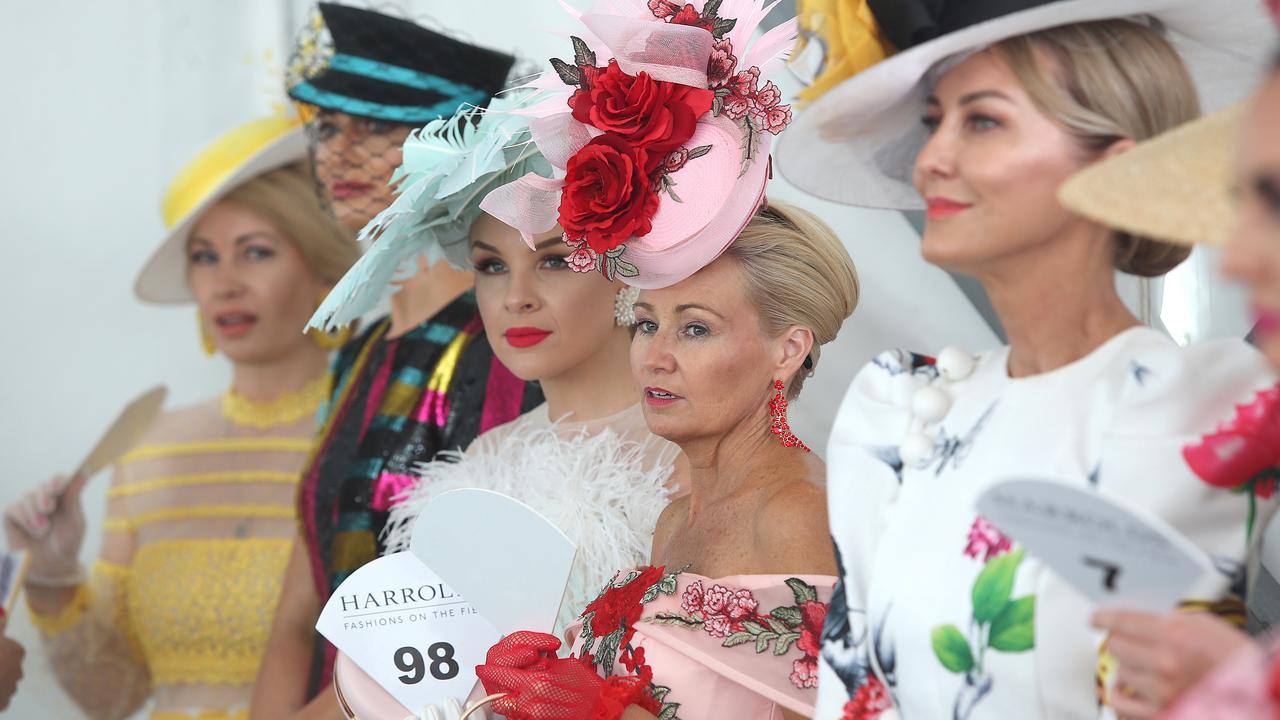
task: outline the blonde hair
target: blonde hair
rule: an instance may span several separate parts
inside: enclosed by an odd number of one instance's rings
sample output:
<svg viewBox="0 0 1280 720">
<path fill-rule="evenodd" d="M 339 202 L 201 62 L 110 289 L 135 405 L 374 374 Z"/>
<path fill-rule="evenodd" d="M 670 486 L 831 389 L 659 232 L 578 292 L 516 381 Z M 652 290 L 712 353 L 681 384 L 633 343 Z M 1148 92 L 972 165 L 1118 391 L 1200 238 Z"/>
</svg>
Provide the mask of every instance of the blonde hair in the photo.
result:
<svg viewBox="0 0 1280 720">
<path fill-rule="evenodd" d="M 745 273 L 750 301 L 760 314 L 762 329 L 774 338 L 794 324 L 809 328 L 814 334 L 814 344 L 804 365 L 788 382 L 787 396 L 792 399 L 798 395 L 805 379 L 813 374 L 819 358 L 820 346 L 834 340 L 845 319 L 853 313 L 859 298 L 859 283 L 853 262 L 841 241 L 828 226 L 810 212 L 784 203 L 769 202 L 756 213 L 726 251 L 726 255 L 736 260 Z"/>
<path fill-rule="evenodd" d="M 253 212 L 269 221 L 279 230 L 293 240 L 311 271 L 327 283 L 335 284 L 359 258 L 359 251 L 353 235 L 336 221 L 319 203 L 314 181 L 307 163 L 298 163 L 264 173 L 238 186 L 227 194 L 223 199 Z"/>
<path fill-rule="evenodd" d="M 1037 107 L 1071 133 L 1090 157 L 1097 157 L 1115 142 L 1127 138 L 1139 142 L 1197 118 L 1201 112 L 1196 87 L 1182 58 L 1158 30 L 1132 20 L 1107 20 L 1062 26 L 1004 40 L 994 47 L 1004 55 Z M 1121 272 L 1150 277 L 1164 275 L 1188 257 L 1190 249 L 1116 231 L 1114 265 Z"/>
</svg>

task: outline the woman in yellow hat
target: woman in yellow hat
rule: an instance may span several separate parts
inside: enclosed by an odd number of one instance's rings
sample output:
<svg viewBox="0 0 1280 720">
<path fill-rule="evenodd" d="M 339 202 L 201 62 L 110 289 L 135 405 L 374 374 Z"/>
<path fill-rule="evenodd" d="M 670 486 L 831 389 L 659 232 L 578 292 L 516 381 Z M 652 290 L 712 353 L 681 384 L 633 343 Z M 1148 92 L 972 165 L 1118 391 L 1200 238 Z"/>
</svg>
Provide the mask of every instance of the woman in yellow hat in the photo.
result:
<svg viewBox="0 0 1280 720">
<path fill-rule="evenodd" d="M 88 574 L 79 562 L 86 527 L 79 499 L 86 477 L 54 477 L 5 512 L 10 547 L 28 549 L 31 558 L 25 591 L 57 678 L 74 700 L 93 718 L 124 718 L 153 698 L 152 720 L 245 718 L 295 529 L 294 485 L 315 431 L 315 414 L 328 389 L 327 359 L 342 338 L 300 332 L 321 298 L 358 256 L 353 238 L 320 206 L 306 161 L 306 139 L 296 120 L 269 117 L 241 126 L 207 147 L 175 179 L 163 200 L 167 237 L 141 272 L 134 289 L 142 300 L 157 303 L 196 303 L 200 337 L 207 353 L 225 355 L 232 363 L 232 385 L 222 396 L 160 415 L 140 445 L 118 462 L 110 489 L 101 555 Z"/>
</svg>

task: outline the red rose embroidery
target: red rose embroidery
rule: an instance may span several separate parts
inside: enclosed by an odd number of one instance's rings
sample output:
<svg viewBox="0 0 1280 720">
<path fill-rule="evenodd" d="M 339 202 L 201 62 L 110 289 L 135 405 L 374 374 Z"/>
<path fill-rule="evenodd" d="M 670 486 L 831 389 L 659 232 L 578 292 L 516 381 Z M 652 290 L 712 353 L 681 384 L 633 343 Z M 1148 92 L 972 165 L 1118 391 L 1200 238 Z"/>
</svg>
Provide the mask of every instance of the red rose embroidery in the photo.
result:
<svg viewBox="0 0 1280 720">
<path fill-rule="evenodd" d="M 800 606 L 803 619 L 800 639 L 796 643 L 797 648 L 803 652 L 806 656 L 815 658 L 820 654 L 821 644 L 821 636 L 827 613 L 828 605 L 821 602 L 814 601 L 805 603 Z"/>
<path fill-rule="evenodd" d="M 767 81 L 765 86 L 756 91 L 752 97 L 752 113 L 758 117 L 761 117 L 771 109 L 779 105 L 781 98 L 781 94 L 780 89 L 771 81 Z"/>
<path fill-rule="evenodd" d="M 688 149 L 682 148 L 670 154 L 663 162 L 661 166 L 661 172 L 668 174 L 675 173 L 684 167 L 690 158 L 690 154 Z"/>
<path fill-rule="evenodd" d="M 737 57 L 733 54 L 731 42 L 727 39 L 716 41 L 713 45 L 712 53 L 709 59 L 707 72 L 709 84 L 713 87 L 717 87 L 727 82 L 737 64 Z"/>
<path fill-rule="evenodd" d="M 704 18 L 699 11 L 694 8 L 692 4 L 686 4 L 681 8 L 671 17 L 670 22 L 676 24 L 700 27 L 710 32 L 714 27 L 714 18 Z"/>
<path fill-rule="evenodd" d="M 669 0 L 649 0 L 648 7 L 656 19 L 665 19 L 674 15 L 680 10 L 680 6 Z"/>
<path fill-rule="evenodd" d="M 682 595 L 681 602 L 681 608 L 685 611 L 692 614 L 701 612 L 704 605 L 704 590 L 702 582 L 699 580 L 690 584 Z"/>
<path fill-rule="evenodd" d="M 607 67 L 585 80 L 586 89 L 575 92 L 570 101 L 574 119 L 608 133 L 613 133 L 646 150 L 656 160 L 680 146 L 692 136 L 699 118 L 710 110 L 715 94 L 710 90 L 654 80 L 644 71 L 633 77 L 623 71 L 612 59 Z"/>
<path fill-rule="evenodd" d="M 813 657 L 807 657 L 793 661 L 792 671 L 789 678 L 794 686 L 798 688 L 805 689 L 816 688 L 818 685 L 818 671 L 816 659 Z"/>
<path fill-rule="evenodd" d="M 775 135 L 779 133 L 791 122 L 792 116 L 791 110 L 789 105 L 783 105 L 772 108 L 766 113 L 762 119 L 762 128 L 767 131 Z"/>
<path fill-rule="evenodd" d="M 574 272 L 582 273 L 591 272 L 595 267 L 596 256 L 587 245 L 580 240 L 566 259 L 567 263 Z"/>
<path fill-rule="evenodd" d="M 603 253 L 625 243 L 632 237 L 640 237 L 649 233 L 659 200 L 646 167 L 650 161 L 646 153 L 617 135 L 606 134 L 594 138 L 568 161 L 559 211 L 560 223 L 571 239 L 585 239 L 592 251 Z"/>
</svg>

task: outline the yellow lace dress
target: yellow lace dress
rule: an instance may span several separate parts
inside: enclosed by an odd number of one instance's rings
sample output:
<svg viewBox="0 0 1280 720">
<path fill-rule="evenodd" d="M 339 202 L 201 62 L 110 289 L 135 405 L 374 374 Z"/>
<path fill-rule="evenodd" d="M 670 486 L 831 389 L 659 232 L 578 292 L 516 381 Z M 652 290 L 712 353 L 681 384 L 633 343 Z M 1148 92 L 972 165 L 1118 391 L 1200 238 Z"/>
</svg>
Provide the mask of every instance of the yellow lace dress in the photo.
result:
<svg viewBox="0 0 1280 720">
<path fill-rule="evenodd" d="M 151 720 L 240 720 L 248 717 L 248 705 L 278 599 L 296 525 L 295 486 L 314 434 L 316 410 L 328 391 L 329 378 L 317 379 L 300 391 L 267 403 L 253 403 L 233 394 L 161 415 L 140 445 L 118 462 L 110 491 L 102 555 L 93 568 L 89 582 L 77 588 L 75 599 L 57 616 L 34 616 L 60 684 L 91 718 L 110 720 L 127 717 L 154 698 Z"/>
</svg>

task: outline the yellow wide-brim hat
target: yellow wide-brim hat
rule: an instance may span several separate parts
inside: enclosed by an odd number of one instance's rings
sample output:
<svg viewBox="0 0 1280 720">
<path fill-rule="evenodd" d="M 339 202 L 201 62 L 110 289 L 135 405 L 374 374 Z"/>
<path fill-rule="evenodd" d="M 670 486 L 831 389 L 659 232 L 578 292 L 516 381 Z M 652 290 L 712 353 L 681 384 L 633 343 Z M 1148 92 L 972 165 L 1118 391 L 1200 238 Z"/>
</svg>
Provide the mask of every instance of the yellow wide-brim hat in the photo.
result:
<svg viewBox="0 0 1280 720">
<path fill-rule="evenodd" d="M 186 279 L 187 242 L 194 225 L 208 209 L 240 185 L 262 174 L 307 159 L 307 140 L 298 117 L 272 116 L 251 121 L 232 130 L 208 145 L 181 170 L 166 190 L 162 204 L 162 214 L 167 233 L 159 248 L 152 255 L 135 280 L 134 293 L 144 301 L 161 304 L 184 303 L 194 301 Z"/>
<path fill-rule="evenodd" d="M 1093 165 L 1069 178 L 1059 189 L 1059 200 L 1065 207 L 1095 221 L 1130 234 L 1181 245 L 1222 244 L 1231 236 L 1237 221 L 1237 209 L 1231 193 L 1237 137 L 1244 103 L 1240 103 L 1176 128 L 1144 142 L 1130 150 Z"/>
</svg>

